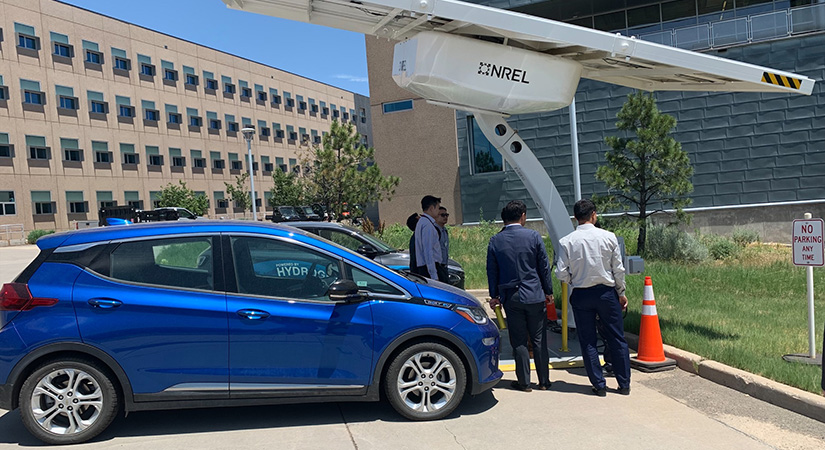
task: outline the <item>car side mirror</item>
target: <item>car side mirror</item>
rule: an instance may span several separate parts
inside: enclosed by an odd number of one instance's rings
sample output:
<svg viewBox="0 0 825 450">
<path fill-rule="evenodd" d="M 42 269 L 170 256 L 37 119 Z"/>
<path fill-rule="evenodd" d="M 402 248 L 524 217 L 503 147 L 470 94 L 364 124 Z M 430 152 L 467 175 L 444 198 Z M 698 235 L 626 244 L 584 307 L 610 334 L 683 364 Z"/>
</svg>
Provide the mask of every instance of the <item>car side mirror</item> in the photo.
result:
<svg viewBox="0 0 825 450">
<path fill-rule="evenodd" d="M 365 256 L 369 258 L 374 258 L 378 253 L 372 246 L 368 245 L 364 244 L 366 245 L 362 245 L 357 248 L 357 253 L 358 253 Z"/>
<path fill-rule="evenodd" d="M 363 295 L 359 293 L 359 289 L 356 283 L 351 280 L 337 280 L 331 284 L 328 290 L 328 295 L 331 300 L 345 302 L 355 302 L 363 299 Z"/>
</svg>

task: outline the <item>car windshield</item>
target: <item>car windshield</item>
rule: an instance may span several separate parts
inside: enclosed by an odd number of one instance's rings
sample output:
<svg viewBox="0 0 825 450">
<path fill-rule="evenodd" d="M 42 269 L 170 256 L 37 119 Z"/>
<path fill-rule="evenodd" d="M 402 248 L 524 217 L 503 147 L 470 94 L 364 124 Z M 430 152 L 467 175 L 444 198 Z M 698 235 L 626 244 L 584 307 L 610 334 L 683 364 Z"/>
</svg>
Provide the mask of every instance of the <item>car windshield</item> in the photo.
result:
<svg viewBox="0 0 825 450">
<path fill-rule="evenodd" d="M 283 215 L 288 215 L 293 216 L 291 215 L 296 215 L 296 213 L 293 207 L 280 207 L 279 210 Z"/>
<path fill-rule="evenodd" d="M 314 212 L 312 208 L 308 206 L 303 207 L 304 214 L 314 214 Z"/>
<path fill-rule="evenodd" d="M 365 232 L 356 228 L 350 227 L 344 227 L 358 234 L 361 239 L 365 240 L 376 248 L 379 252 L 384 253 L 389 253 L 397 251 L 397 249 L 390 246 L 384 242 Z"/>
</svg>

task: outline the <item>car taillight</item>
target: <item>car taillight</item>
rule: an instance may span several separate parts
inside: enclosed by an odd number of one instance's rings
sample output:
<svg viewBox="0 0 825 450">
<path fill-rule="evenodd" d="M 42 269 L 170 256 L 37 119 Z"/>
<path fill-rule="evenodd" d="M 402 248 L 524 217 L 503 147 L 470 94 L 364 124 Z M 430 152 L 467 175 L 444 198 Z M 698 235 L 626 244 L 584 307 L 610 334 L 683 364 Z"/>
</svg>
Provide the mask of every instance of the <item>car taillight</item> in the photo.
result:
<svg viewBox="0 0 825 450">
<path fill-rule="evenodd" d="M 27 311 L 39 306 L 51 306 L 57 303 L 59 299 L 47 298 L 40 298 L 32 297 L 27 285 L 22 283 L 8 283 L 3 285 L 2 290 L 0 290 L 0 310 L 15 311 Z"/>
</svg>

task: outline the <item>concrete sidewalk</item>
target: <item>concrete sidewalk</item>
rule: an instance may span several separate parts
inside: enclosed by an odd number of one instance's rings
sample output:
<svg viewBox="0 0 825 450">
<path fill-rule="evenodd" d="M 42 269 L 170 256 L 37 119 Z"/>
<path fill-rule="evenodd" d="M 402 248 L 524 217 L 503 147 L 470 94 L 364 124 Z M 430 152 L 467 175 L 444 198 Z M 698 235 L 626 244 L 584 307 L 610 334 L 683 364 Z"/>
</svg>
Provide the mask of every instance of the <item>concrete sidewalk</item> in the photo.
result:
<svg viewBox="0 0 825 450">
<path fill-rule="evenodd" d="M 739 393 L 680 370 L 657 374 L 633 373 L 631 396 L 623 396 L 610 392 L 605 399 L 590 394 L 588 381 L 582 369 L 552 371 L 552 390 L 526 393 L 506 388 L 514 377 L 510 372 L 493 391 L 465 400 L 456 412 L 445 420 L 430 422 L 410 422 L 399 417 L 387 403 L 317 404 L 132 413 L 128 418 L 120 418 L 102 435 L 91 443 L 70 447 L 74 449 L 137 449 L 158 450 L 190 448 L 360 449 L 474 449 L 546 448 L 631 450 L 706 449 L 825 449 L 825 425 Z M 0 449 L 40 445 L 21 425 L 18 410 L 7 414 L 0 410 Z M 608 387 L 615 387 L 615 381 L 609 378 Z"/>
</svg>

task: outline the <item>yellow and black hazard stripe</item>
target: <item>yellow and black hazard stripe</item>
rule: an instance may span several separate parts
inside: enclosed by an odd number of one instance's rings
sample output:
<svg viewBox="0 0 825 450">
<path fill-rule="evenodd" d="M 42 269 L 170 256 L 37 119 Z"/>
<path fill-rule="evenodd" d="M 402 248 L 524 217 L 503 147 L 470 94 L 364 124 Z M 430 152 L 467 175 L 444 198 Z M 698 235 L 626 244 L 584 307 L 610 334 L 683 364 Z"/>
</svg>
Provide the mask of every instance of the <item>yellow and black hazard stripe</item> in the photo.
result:
<svg viewBox="0 0 825 450">
<path fill-rule="evenodd" d="M 761 81 L 765 83 L 789 88 L 796 89 L 800 89 L 802 82 L 800 79 L 789 77 L 783 75 L 775 74 L 767 72 L 763 72 L 763 75 Z"/>
</svg>

